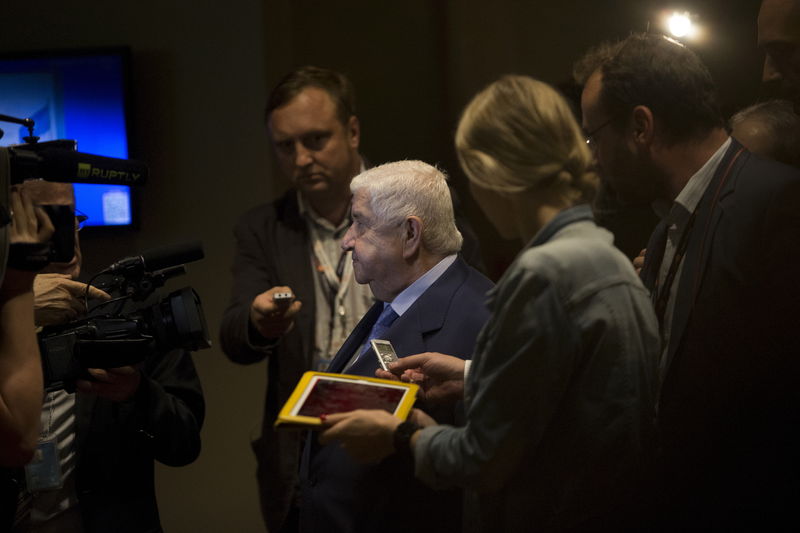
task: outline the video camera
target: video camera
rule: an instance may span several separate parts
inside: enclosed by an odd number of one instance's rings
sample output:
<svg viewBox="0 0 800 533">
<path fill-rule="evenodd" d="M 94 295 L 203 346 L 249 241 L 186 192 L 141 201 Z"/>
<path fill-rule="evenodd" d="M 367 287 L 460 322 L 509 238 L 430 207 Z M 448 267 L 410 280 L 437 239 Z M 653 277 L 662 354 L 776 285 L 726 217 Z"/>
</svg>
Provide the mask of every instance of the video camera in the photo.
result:
<svg viewBox="0 0 800 533">
<path fill-rule="evenodd" d="M 42 142 L 34 134 L 34 121 L 29 118 L 18 118 L 0 114 L 0 121 L 20 124 L 28 129 L 29 135 L 23 138 L 26 143 L 0 148 L 0 279 L 5 269 L 8 225 L 11 220 L 9 201 L 9 187 L 33 179 L 38 179 L 55 182 L 121 185 L 144 185 L 148 175 L 148 168 L 141 162 L 77 152 L 77 140 L 58 140 Z M 14 252 L 15 266 L 24 268 L 27 263 L 33 271 L 51 262 L 70 262 L 74 253 L 74 211 L 68 206 L 44 206 L 56 230 L 49 244 L 42 247 L 20 246 Z M 0 128 L 0 138 L 4 134 Z"/>
<path fill-rule="evenodd" d="M 212 346 L 199 296 L 191 287 L 184 287 L 161 298 L 155 291 L 171 278 L 186 273 L 185 263 L 201 259 L 204 255 L 200 241 L 158 248 L 116 262 L 93 277 L 88 284 L 99 278 L 104 281 L 95 285 L 112 295 L 112 299 L 94 305 L 86 318 L 63 325 L 46 327 L 38 334 L 46 391 L 61 390 L 74 391 L 76 379 L 87 377 L 86 368 L 112 368 L 136 364 L 153 354 L 162 355 L 173 349 L 198 350 Z"/>
</svg>

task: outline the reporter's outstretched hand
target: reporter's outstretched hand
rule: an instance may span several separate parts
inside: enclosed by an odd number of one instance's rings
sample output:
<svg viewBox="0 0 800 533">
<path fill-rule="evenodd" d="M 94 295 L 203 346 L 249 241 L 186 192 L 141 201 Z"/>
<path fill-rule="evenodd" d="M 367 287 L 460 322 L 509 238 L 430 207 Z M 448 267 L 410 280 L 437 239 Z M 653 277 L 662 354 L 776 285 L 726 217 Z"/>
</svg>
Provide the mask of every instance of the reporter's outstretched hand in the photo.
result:
<svg viewBox="0 0 800 533">
<path fill-rule="evenodd" d="M 294 316 L 301 310 L 302 302 L 294 299 L 286 303 L 276 302 L 272 297 L 279 292 L 293 292 L 288 286 L 276 286 L 256 296 L 250 306 L 250 321 L 254 328 L 266 339 L 275 339 L 281 337 L 291 329 L 294 323 Z"/>
<path fill-rule="evenodd" d="M 377 370 L 375 374 L 378 378 L 398 380 L 419 384 L 420 388 L 419 397 L 432 404 L 451 404 L 463 398 L 464 388 L 464 371 L 465 361 L 459 358 L 435 352 L 427 352 L 420 354 L 404 357 L 389 365 L 390 371 Z"/>
</svg>

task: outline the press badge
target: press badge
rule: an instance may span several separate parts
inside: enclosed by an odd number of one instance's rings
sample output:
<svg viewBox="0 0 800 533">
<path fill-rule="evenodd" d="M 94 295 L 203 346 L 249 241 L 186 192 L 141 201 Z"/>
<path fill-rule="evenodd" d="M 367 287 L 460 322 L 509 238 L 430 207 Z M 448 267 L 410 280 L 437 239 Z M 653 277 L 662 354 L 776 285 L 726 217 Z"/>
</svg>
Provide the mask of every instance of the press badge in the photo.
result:
<svg viewBox="0 0 800 533">
<path fill-rule="evenodd" d="M 27 488 L 28 492 L 35 492 L 58 489 L 62 487 L 61 465 L 60 465 L 57 442 L 54 438 L 40 441 L 37 446 L 33 458 L 25 468 Z"/>
</svg>

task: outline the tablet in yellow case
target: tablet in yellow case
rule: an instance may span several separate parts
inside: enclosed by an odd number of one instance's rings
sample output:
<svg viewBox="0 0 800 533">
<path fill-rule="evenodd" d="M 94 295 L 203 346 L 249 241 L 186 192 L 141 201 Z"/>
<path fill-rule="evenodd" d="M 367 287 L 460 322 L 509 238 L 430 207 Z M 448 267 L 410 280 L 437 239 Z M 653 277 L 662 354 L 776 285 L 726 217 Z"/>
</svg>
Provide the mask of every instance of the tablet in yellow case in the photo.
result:
<svg viewBox="0 0 800 533">
<path fill-rule="evenodd" d="M 303 376 L 281 411 L 275 423 L 276 428 L 300 427 L 313 428 L 321 425 L 320 415 L 346 412 L 358 409 L 383 409 L 405 421 L 415 401 L 419 385 L 396 381 L 352 375 L 307 371 Z"/>
</svg>

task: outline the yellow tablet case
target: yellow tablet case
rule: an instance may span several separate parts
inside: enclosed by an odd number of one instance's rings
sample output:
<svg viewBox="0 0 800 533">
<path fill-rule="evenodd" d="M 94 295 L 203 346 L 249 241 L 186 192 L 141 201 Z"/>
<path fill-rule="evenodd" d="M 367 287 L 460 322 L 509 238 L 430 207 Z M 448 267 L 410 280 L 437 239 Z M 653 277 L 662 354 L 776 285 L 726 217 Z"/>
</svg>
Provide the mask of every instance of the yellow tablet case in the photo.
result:
<svg viewBox="0 0 800 533">
<path fill-rule="evenodd" d="M 331 398 L 323 408 L 324 414 L 331 414 L 361 408 L 383 408 L 374 404 L 374 394 L 383 392 L 399 396 L 399 400 L 395 404 L 395 409 L 393 414 L 402 420 L 406 419 L 415 401 L 419 386 L 411 383 L 352 375 L 308 371 L 304 374 L 280 412 L 274 424 L 276 428 L 313 428 L 321 426 L 321 421 L 319 417 L 299 414 L 303 409 L 313 390 L 319 383 L 334 384 L 345 394 L 350 394 L 348 408 L 342 410 L 335 405 L 337 398 Z M 359 391 L 373 393 L 373 398 L 369 398 L 367 394 L 360 394 Z"/>
</svg>

